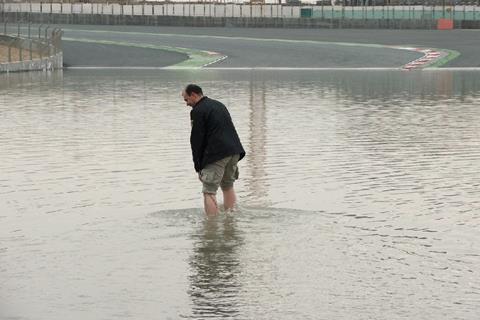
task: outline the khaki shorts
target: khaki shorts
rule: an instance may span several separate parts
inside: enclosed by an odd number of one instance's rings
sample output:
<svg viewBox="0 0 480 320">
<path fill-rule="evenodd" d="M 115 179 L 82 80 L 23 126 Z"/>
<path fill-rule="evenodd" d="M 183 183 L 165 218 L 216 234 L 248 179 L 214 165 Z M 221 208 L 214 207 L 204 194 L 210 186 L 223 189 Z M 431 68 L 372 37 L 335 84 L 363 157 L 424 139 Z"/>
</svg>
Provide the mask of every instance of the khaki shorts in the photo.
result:
<svg viewBox="0 0 480 320">
<path fill-rule="evenodd" d="M 222 189 L 228 189 L 233 186 L 234 181 L 238 179 L 239 173 L 237 164 L 239 160 L 239 154 L 227 157 L 208 165 L 200 171 L 200 179 L 203 184 L 203 188 L 202 192 L 205 193 L 216 194 L 216 193 L 220 185 Z"/>
</svg>

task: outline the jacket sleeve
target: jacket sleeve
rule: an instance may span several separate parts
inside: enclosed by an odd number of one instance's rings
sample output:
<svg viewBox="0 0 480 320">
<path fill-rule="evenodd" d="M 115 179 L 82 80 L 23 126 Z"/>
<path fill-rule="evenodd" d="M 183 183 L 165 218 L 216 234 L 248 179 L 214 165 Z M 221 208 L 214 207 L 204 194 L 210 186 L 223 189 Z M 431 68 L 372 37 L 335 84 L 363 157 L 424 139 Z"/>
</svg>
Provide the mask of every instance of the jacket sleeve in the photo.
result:
<svg viewBox="0 0 480 320">
<path fill-rule="evenodd" d="M 198 173 L 202 168 L 202 163 L 205 147 L 205 140 L 206 142 L 205 135 L 206 135 L 204 114 L 197 112 L 193 112 L 193 109 L 190 114 L 191 122 L 191 134 L 190 139 L 193 159 L 195 170 Z"/>
</svg>

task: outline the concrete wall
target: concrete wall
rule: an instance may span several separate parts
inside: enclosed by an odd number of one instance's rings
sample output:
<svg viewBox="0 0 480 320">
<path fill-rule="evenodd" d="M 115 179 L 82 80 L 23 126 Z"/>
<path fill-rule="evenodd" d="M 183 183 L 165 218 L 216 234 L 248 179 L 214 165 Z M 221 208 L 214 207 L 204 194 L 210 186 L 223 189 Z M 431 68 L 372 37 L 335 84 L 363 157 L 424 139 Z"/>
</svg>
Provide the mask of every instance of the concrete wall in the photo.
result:
<svg viewBox="0 0 480 320">
<path fill-rule="evenodd" d="M 0 72 L 9 72 L 32 71 L 61 69 L 63 66 L 63 52 L 60 50 L 55 50 L 54 48 L 50 48 L 50 54 L 43 58 L 37 59 L 14 62 L 10 62 L 0 63 Z M 28 50 L 32 49 L 32 52 L 40 52 L 45 48 L 46 44 L 39 41 L 26 38 L 21 38 L 4 35 L 0 35 L 0 44 L 7 45 L 14 40 L 16 40 L 22 48 Z"/>
</svg>

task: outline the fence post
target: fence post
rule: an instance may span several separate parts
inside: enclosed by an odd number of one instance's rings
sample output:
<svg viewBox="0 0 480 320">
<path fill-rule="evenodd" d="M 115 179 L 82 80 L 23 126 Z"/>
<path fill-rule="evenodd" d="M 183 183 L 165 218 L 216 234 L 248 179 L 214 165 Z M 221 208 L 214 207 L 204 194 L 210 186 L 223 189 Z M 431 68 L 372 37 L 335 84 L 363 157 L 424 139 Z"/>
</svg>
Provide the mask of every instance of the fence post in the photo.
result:
<svg viewBox="0 0 480 320">
<path fill-rule="evenodd" d="M 13 61 L 11 59 L 11 47 L 13 43 L 13 41 L 10 41 L 8 44 L 8 62 L 9 62 Z"/>
<path fill-rule="evenodd" d="M 55 56 L 57 53 L 57 37 L 56 39 L 57 35 L 57 31 L 55 28 L 53 32 L 52 30 L 52 42 L 54 53 Z"/>
<path fill-rule="evenodd" d="M 32 51 L 33 47 L 32 49 L 32 39 L 29 39 L 29 59 L 30 61 L 33 60 L 33 56 Z"/>
<path fill-rule="evenodd" d="M 23 54 L 22 49 L 23 49 L 21 44 L 21 40 L 19 40 L 19 44 L 18 48 L 19 52 L 19 61 L 23 61 L 23 56 L 22 52 Z"/>
<path fill-rule="evenodd" d="M 39 27 L 38 36 L 39 40 L 41 37 L 41 29 L 43 25 L 42 23 Z"/>
</svg>

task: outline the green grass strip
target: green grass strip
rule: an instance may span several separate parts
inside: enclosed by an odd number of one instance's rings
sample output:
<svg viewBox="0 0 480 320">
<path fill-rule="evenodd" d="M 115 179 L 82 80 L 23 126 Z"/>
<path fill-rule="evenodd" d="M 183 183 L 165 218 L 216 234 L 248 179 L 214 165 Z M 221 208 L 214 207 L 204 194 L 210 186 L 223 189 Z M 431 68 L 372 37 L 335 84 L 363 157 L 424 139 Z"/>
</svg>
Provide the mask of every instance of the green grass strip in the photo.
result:
<svg viewBox="0 0 480 320">
<path fill-rule="evenodd" d="M 460 57 L 460 52 L 454 50 L 442 49 L 435 49 L 437 50 L 448 53 L 446 54 L 448 55 L 438 60 L 431 64 L 426 66 L 425 69 L 436 68 L 438 68 L 457 58 L 459 55 Z"/>
</svg>

